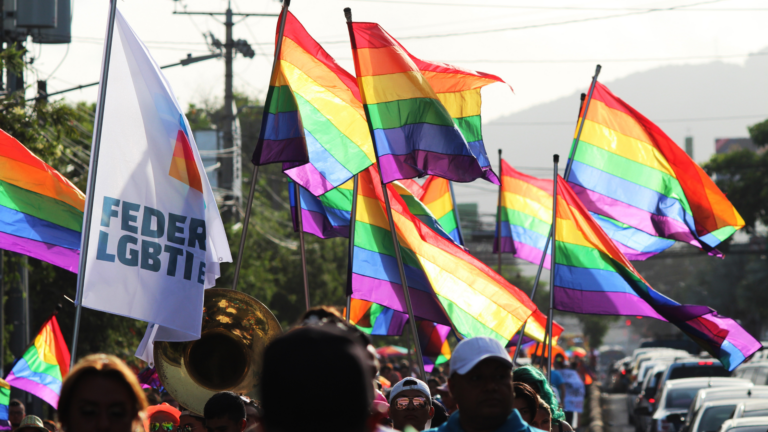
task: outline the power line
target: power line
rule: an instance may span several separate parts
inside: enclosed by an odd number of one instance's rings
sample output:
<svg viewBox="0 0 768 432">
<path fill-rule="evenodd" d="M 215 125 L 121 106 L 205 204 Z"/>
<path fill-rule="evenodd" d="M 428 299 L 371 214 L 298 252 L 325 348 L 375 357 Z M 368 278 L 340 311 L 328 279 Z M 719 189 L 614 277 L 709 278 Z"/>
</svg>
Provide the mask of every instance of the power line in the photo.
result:
<svg viewBox="0 0 768 432">
<path fill-rule="evenodd" d="M 726 55 L 694 56 L 682 57 L 646 58 L 602 59 L 566 59 L 550 60 L 546 59 L 540 60 L 507 60 L 501 59 L 445 60 L 449 63 L 499 63 L 522 64 L 533 64 L 540 63 L 544 64 L 555 63 L 608 63 L 631 62 L 677 61 L 682 60 L 713 60 L 729 58 L 737 58 L 768 55 L 768 52 L 753 53 Z"/>
<path fill-rule="evenodd" d="M 485 8 L 516 9 L 539 10 L 552 10 L 597 11 L 648 11 L 648 8 L 633 8 L 621 7 L 617 8 L 595 7 L 548 6 L 518 5 L 488 4 L 454 3 L 420 2 L 397 0 L 350 0 L 350 1 L 379 3 L 392 4 L 400 4 L 434 6 Z M 718 8 L 716 9 L 695 9 L 685 10 L 685 12 L 691 11 L 698 12 L 733 11 L 735 12 L 746 11 L 768 11 L 768 8 Z"/>
<path fill-rule="evenodd" d="M 654 122 L 659 123 L 687 122 L 702 121 L 717 121 L 741 119 L 754 118 L 768 118 L 768 114 L 756 114 L 752 115 L 731 116 L 723 117 L 709 117 L 689 118 L 667 119 L 653 120 Z M 543 126 L 566 125 L 575 125 L 576 122 L 572 121 L 559 121 L 557 122 L 489 122 L 489 125 L 532 126 Z"/>
</svg>

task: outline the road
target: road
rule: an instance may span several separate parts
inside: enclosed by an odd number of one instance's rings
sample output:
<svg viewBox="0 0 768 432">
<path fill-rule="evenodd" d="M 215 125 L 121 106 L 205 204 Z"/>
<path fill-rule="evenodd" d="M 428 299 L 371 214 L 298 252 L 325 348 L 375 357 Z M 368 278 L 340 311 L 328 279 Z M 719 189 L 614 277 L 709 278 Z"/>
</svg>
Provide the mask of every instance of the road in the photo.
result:
<svg viewBox="0 0 768 432">
<path fill-rule="evenodd" d="M 628 416 L 626 404 L 626 394 L 602 394 L 601 399 L 601 404 L 603 416 L 604 428 L 604 432 L 634 432 L 634 427 L 628 423 Z"/>
</svg>

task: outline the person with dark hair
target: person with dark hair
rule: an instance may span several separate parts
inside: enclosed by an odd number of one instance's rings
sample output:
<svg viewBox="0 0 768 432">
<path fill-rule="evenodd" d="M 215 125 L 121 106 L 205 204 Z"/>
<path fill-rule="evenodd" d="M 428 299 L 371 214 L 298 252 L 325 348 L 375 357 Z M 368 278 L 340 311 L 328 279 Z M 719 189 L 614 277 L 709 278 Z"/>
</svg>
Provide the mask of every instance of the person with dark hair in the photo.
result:
<svg viewBox="0 0 768 432">
<path fill-rule="evenodd" d="M 547 432 L 551 432 L 551 414 L 549 406 L 539 397 L 537 395 L 538 406 L 538 410 L 533 422 L 529 423 L 534 427 Z"/>
<path fill-rule="evenodd" d="M 188 410 L 182 410 L 180 417 L 179 425 L 176 432 L 206 432 L 205 422 L 205 418 L 194 413 Z"/>
<path fill-rule="evenodd" d="M 58 406 L 58 417 L 61 429 L 68 432 L 91 432 L 107 430 L 114 432 L 130 432 L 143 430 L 142 422 L 147 406 L 146 397 L 141 388 L 135 373 L 121 360 L 113 355 L 101 354 L 92 354 L 81 359 L 67 375 L 62 384 Z"/>
<path fill-rule="evenodd" d="M 18 399 L 12 399 L 9 403 L 8 415 L 8 419 L 12 427 L 12 431 L 15 431 L 19 426 L 24 417 L 26 416 L 24 404 Z"/>
<path fill-rule="evenodd" d="M 240 432 L 244 431 L 247 423 L 245 405 L 240 396 L 230 391 L 225 391 L 214 394 L 206 403 L 204 407 L 204 414 L 206 429 L 213 432 Z"/>
<path fill-rule="evenodd" d="M 514 374 L 517 382 L 521 382 L 529 385 L 550 408 L 552 422 L 551 423 L 552 432 L 565 432 L 574 430 L 565 420 L 565 415 L 559 406 L 552 389 L 541 371 L 532 365 L 526 365 L 515 370 Z"/>
<path fill-rule="evenodd" d="M 43 422 L 46 429 L 50 432 L 57 432 L 57 430 L 55 422 L 51 420 L 44 420 Z"/>
<path fill-rule="evenodd" d="M 440 400 L 432 397 L 432 405 L 435 411 L 434 415 L 431 422 L 431 427 L 438 427 L 445 423 L 448 418 L 448 414 L 447 410 Z"/>
<path fill-rule="evenodd" d="M 410 426 L 419 431 L 430 428 L 435 409 L 432 405 L 431 395 L 428 386 L 422 381 L 415 378 L 406 378 L 393 386 L 389 399 L 389 416 L 392 420 L 392 424 L 393 428 L 400 431 L 404 431 L 406 426 Z"/>
<path fill-rule="evenodd" d="M 532 428 L 523 420 L 517 410 L 513 409 L 514 400 L 512 362 L 506 350 L 497 340 L 489 337 L 475 337 L 462 340 L 453 351 L 450 361 L 450 374 L 448 384 L 451 394 L 460 408 L 442 426 L 428 430 L 432 432 L 455 432 L 486 431 L 509 432 L 533 432 Z"/>
<path fill-rule="evenodd" d="M 328 324 L 302 327 L 290 331 L 273 340 L 267 347 L 264 354 L 261 386 L 264 430 L 268 432 L 304 432 L 309 431 L 366 432 L 373 398 L 373 370 L 372 359 L 355 334 L 342 326 Z M 302 408 L 297 412 L 298 403 Z"/>
<path fill-rule="evenodd" d="M 514 398 L 513 408 L 517 410 L 526 423 L 531 424 L 537 415 L 538 407 L 538 396 L 531 387 L 524 383 L 518 382 L 513 382 Z"/>
</svg>

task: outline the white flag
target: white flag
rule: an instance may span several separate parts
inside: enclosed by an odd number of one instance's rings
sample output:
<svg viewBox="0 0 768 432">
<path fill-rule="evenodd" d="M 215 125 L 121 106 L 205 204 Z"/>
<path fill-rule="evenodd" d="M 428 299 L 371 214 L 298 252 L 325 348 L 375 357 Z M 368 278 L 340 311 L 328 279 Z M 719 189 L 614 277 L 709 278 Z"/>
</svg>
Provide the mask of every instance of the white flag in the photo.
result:
<svg viewBox="0 0 768 432">
<path fill-rule="evenodd" d="M 117 10 L 110 61 L 105 103 L 96 110 L 104 110 L 101 144 L 98 159 L 91 162 L 96 171 L 91 230 L 83 235 L 89 243 L 83 289 L 83 306 L 156 324 L 156 340 L 194 340 L 200 337 L 204 288 L 212 287 L 220 274 L 219 263 L 232 261 L 223 224 L 189 125 L 166 79 L 148 51 L 121 14 Z"/>
</svg>

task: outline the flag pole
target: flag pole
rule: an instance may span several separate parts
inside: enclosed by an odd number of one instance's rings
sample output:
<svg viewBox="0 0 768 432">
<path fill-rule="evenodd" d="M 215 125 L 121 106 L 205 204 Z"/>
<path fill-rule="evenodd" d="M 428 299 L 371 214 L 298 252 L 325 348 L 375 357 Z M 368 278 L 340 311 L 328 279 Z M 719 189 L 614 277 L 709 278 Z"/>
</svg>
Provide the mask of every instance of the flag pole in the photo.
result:
<svg viewBox="0 0 768 432">
<path fill-rule="evenodd" d="M 558 161 L 559 163 L 559 155 L 553 155 L 554 170 L 553 177 L 554 181 L 553 188 L 553 202 L 552 223 L 551 232 L 553 240 L 553 244 L 551 256 L 550 278 L 549 285 L 550 285 L 549 308 L 547 325 L 548 343 L 547 366 L 547 381 L 551 383 L 552 355 L 552 343 L 553 339 L 552 334 L 553 318 L 554 296 L 554 287 L 556 263 L 556 227 L 557 205 Z"/>
<path fill-rule="evenodd" d="M 421 379 L 426 382 L 426 373 L 424 367 L 422 354 L 415 322 L 415 316 L 413 310 L 406 276 L 395 225 L 393 219 L 387 186 L 384 182 L 383 178 L 380 174 L 380 179 L 384 197 L 387 215 L 389 222 L 390 230 L 394 246 L 395 256 L 397 263 L 407 309 L 418 362 L 420 370 Z M 353 27 L 351 26 L 352 20 L 351 8 L 344 8 L 344 12 L 348 25 L 352 49 L 356 51 L 356 44 Z M 377 165 L 379 165 L 379 157 L 377 149 L 375 135 L 373 132 L 367 105 L 364 104 L 365 111 L 369 128 L 369 132 L 373 142 L 377 161 Z M 365 99 L 363 88 L 361 87 L 361 96 Z"/>
<path fill-rule="evenodd" d="M 259 165 L 254 164 L 253 172 L 251 176 L 251 180 L 247 205 L 243 222 L 239 250 L 235 265 L 235 269 L 233 277 L 232 289 L 236 291 L 242 262 L 245 243 L 251 215 L 251 211 L 259 169 Z M 281 14 L 281 18 L 272 70 L 272 77 L 278 65 L 287 14 L 290 3 L 290 0 L 283 0 L 283 8 Z M 265 109 L 269 109 L 272 93 L 268 93 L 265 103 Z M 264 128 L 268 116 L 264 114 L 262 128 Z"/>
<path fill-rule="evenodd" d="M 502 212 L 501 208 L 502 200 L 502 181 L 500 181 L 497 205 L 496 237 L 498 257 L 498 262 L 497 273 L 502 276 L 502 249 L 501 226 L 501 216 Z M 498 148 L 499 160 L 499 176 L 502 176 L 502 150 Z"/>
<path fill-rule="evenodd" d="M 465 244 L 462 230 L 461 225 L 460 217 L 454 192 L 453 183 L 454 182 L 448 181 L 452 203 L 454 211 L 455 219 L 457 227 L 458 237 L 459 235 L 459 241 L 462 246 Z"/>
<path fill-rule="evenodd" d="M 110 0 L 110 6 L 108 18 L 108 24 L 103 57 L 96 117 L 94 127 L 94 137 L 92 145 L 89 172 L 87 183 L 85 209 L 81 239 L 81 246 L 76 295 L 76 310 L 71 355 L 70 368 L 74 367 L 77 352 L 79 331 L 81 321 L 83 292 L 86 262 L 87 261 L 89 241 L 88 237 L 90 233 L 93 209 L 93 199 L 95 187 L 104 116 L 104 107 L 107 91 L 107 86 L 116 15 L 117 0 Z"/>
<path fill-rule="evenodd" d="M 595 75 L 593 77 L 584 109 L 584 114 L 582 117 L 580 109 L 580 113 L 581 120 L 579 123 L 579 128 L 568 159 L 565 170 L 564 179 L 568 181 L 570 173 L 572 167 L 573 159 L 575 156 L 586 119 L 590 104 L 599 74 L 601 70 L 601 65 L 597 64 L 595 71 Z"/>
<path fill-rule="evenodd" d="M 541 274 L 546 257 L 546 251 L 548 250 L 552 235 L 551 228 L 546 240 L 543 254 L 538 267 L 537 274 L 535 278 L 530 298 L 533 302 Z M 522 326 L 515 353 L 513 357 L 513 363 L 515 363 L 518 357 L 519 351 L 521 345 L 522 337 L 524 334 L 527 321 Z M 585 102 L 586 94 L 582 93 L 580 99 L 580 104 L 579 113 L 577 117 L 577 126 L 579 125 L 580 121 L 581 112 Z M 567 181 L 569 173 L 566 173 L 564 177 Z M 545 332 L 545 341 L 547 336 Z M 598 72 L 600 67 L 598 64 Z M 593 78 L 593 82 L 597 79 Z"/>
<path fill-rule="evenodd" d="M 307 269 L 306 264 L 305 241 L 304 236 L 302 215 L 301 192 L 302 187 L 296 182 L 294 182 L 294 194 L 296 201 L 296 219 L 298 227 L 302 268 L 306 310 L 309 310 L 310 304 Z"/>
<path fill-rule="evenodd" d="M 353 274 L 355 235 L 357 208 L 358 185 L 359 179 L 359 174 L 355 174 L 353 178 L 353 192 L 350 224 L 348 254 L 348 265 L 346 295 L 346 322 L 350 322 L 351 297 L 353 290 L 352 282 Z"/>
</svg>

